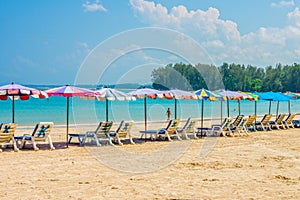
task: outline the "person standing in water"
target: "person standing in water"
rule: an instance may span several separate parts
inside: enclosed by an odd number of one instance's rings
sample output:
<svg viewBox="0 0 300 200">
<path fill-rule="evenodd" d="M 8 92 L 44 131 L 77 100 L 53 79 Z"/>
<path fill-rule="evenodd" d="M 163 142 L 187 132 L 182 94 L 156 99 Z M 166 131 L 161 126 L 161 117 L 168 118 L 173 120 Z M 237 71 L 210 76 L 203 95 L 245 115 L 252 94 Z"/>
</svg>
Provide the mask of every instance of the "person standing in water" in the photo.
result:
<svg viewBox="0 0 300 200">
<path fill-rule="evenodd" d="M 170 119 L 171 113 L 170 108 L 168 108 L 166 113 L 168 118 L 169 121 Z"/>
</svg>

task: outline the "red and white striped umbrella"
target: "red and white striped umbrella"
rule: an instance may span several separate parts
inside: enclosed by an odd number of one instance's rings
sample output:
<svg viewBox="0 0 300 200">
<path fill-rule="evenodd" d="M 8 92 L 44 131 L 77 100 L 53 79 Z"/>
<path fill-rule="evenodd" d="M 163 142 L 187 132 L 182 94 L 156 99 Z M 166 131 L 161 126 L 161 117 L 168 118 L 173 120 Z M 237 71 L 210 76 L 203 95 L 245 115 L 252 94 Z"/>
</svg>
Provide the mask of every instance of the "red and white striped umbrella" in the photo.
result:
<svg viewBox="0 0 300 200">
<path fill-rule="evenodd" d="M 37 89 L 32 88 L 17 84 L 13 83 L 1 86 L 0 87 L 0 100 L 7 100 L 9 96 L 11 100 L 12 98 L 12 123 L 14 123 L 14 101 L 19 99 L 20 98 L 22 100 L 28 100 L 30 96 L 34 97 L 35 98 L 48 98 L 48 95 L 44 92 Z"/>
<path fill-rule="evenodd" d="M 50 96 L 62 96 L 66 97 L 67 101 L 66 106 L 67 106 L 66 113 L 67 117 L 66 122 L 66 144 L 68 148 L 68 143 L 69 125 L 69 98 L 75 96 L 82 97 L 86 96 L 91 97 L 98 95 L 94 91 L 84 88 L 77 87 L 68 85 L 67 85 L 60 87 L 51 89 L 44 91 Z"/>
</svg>

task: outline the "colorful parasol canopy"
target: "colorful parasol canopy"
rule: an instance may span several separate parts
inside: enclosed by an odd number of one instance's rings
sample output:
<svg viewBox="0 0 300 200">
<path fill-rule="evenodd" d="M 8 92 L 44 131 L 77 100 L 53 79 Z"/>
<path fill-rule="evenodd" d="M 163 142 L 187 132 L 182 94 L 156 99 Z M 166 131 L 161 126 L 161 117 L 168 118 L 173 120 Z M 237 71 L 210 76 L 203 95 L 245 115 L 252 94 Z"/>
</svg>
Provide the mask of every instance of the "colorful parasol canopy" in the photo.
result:
<svg viewBox="0 0 300 200">
<path fill-rule="evenodd" d="M 221 96 L 218 95 L 210 91 L 203 88 L 194 92 L 199 98 L 200 99 L 202 99 L 201 114 L 201 138 L 203 134 L 203 129 L 204 107 L 204 100 L 209 100 L 213 101 L 214 100 L 221 99 Z"/>
<path fill-rule="evenodd" d="M 216 100 L 221 98 L 221 96 L 214 93 L 214 92 L 207 90 L 203 88 L 201 89 L 200 89 L 194 92 L 199 98 L 202 98 L 206 100 Z"/>
<path fill-rule="evenodd" d="M 162 99 L 164 98 L 164 92 L 162 91 L 157 90 L 150 88 L 141 88 L 134 91 L 127 93 L 131 96 L 138 98 L 143 98 L 144 100 L 144 127 L 145 133 L 147 130 L 147 97 L 152 99 L 156 99 L 158 97 Z M 145 135 L 145 142 L 146 140 L 146 133 Z"/>
<path fill-rule="evenodd" d="M 43 99 L 44 98 L 48 98 L 48 95 L 44 92 L 37 89 L 32 88 L 17 84 L 13 83 L 1 86 L 0 87 L 0 100 L 7 100 L 8 98 L 12 99 L 12 123 L 16 122 L 15 121 L 15 116 L 14 101 L 19 99 L 20 98 L 22 100 L 28 100 L 30 96 L 34 97 L 35 98 L 39 98 Z"/>
<path fill-rule="evenodd" d="M 66 97 L 67 101 L 66 102 L 66 145 L 68 148 L 68 144 L 69 126 L 69 98 L 72 97 L 76 96 L 81 97 L 87 96 L 88 97 L 93 97 L 100 94 L 98 94 L 91 90 L 84 88 L 77 87 L 68 85 L 64 85 L 66 86 L 63 86 L 51 89 L 44 91 L 50 96 L 61 96 Z"/>
<path fill-rule="evenodd" d="M 108 100 L 111 101 L 117 100 L 116 99 L 121 101 L 126 100 L 136 100 L 136 98 L 125 93 L 121 91 L 115 89 L 109 88 L 106 87 L 96 91 L 95 92 L 100 95 L 97 95 L 97 99 L 100 101 L 106 100 L 106 121 L 108 121 Z"/>
<path fill-rule="evenodd" d="M 77 87 L 68 85 L 64 85 L 66 86 L 63 86 L 51 89 L 44 91 L 50 96 L 62 96 L 66 97 L 81 96 L 94 96 L 95 94 L 95 92 L 91 90 L 84 88 Z"/>
</svg>

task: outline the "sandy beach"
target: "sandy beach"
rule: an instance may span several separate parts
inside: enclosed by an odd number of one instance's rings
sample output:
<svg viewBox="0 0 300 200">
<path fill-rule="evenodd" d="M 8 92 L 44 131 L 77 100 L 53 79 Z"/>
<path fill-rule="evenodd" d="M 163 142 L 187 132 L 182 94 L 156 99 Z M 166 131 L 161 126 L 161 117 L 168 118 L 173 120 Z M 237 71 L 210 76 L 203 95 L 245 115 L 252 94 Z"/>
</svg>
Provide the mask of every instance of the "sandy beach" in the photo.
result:
<svg viewBox="0 0 300 200">
<path fill-rule="evenodd" d="M 300 199 L 300 148 L 299 144 L 300 138 L 300 129 L 294 129 L 266 132 L 255 132 L 243 137 L 208 137 L 197 140 L 165 142 L 161 141 L 155 142 L 146 142 L 136 139 L 136 145 L 126 144 L 122 146 L 103 146 L 99 147 L 93 146 L 80 147 L 76 145 L 70 145 L 68 149 L 64 148 L 65 129 L 61 127 L 53 129 L 52 136 L 56 150 L 50 152 L 47 145 L 43 145 L 39 151 L 35 151 L 29 146 L 18 153 L 6 148 L 0 155 L 1 166 L 0 171 L 1 176 L 0 187 L 1 199 L 265 199 Z M 141 124 L 134 127 L 133 133 L 137 136 L 139 130 L 143 129 Z M 21 134 L 31 129 L 17 131 L 17 134 Z"/>
</svg>

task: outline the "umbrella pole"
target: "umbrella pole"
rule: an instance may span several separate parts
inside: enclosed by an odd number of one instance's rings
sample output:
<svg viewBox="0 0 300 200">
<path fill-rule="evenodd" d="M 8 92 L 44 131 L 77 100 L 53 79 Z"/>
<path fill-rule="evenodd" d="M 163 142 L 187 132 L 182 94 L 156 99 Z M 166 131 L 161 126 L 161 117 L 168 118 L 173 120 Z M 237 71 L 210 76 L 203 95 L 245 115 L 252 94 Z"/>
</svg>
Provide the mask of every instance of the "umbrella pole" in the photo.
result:
<svg viewBox="0 0 300 200">
<path fill-rule="evenodd" d="M 177 100 L 178 99 L 174 98 L 174 111 L 175 115 L 174 116 L 176 120 L 177 118 Z"/>
<path fill-rule="evenodd" d="M 271 101 L 270 99 L 269 110 L 269 114 L 271 114 Z"/>
<path fill-rule="evenodd" d="M 108 99 L 106 97 L 106 122 L 108 122 Z"/>
<path fill-rule="evenodd" d="M 202 98 L 202 103 L 201 116 L 201 139 L 203 135 L 203 116 L 204 112 L 203 114 L 204 105 L 204 101 Z"/>
<path fill-rule="evenodd" d="M 257 101 L 254 101 L 255 105 L 255 111 L 254 109 L 255 115 L 255 124 L 256 124 L 257 110 Z"/>
<path fill-rule="evenodd" d="M 230 111 L 229 106 L 229 99 L 227 97 L 227 117 L 229 118 L 230 114 L 229 111 L 230 113 L 229 109 Z"/>
<path fill-rule="evenodd" d="M 14 117 L 14 113 L 15 101 L 14 94 L 12 97 L 12 123 L 14 123 L 15 122 Z"/>
<path fill-rule="evenodd" d="M 291 109 L 290 101 L 289 99 L 288 104 L 288 111 L 289 115 L 291 112 L 290 107 Z"/>
<path fill-rule="evenodd" d="M 69 132 L 68 134 L 69 130 L 69 97 L 67 97 L 67 105 L 66 114 L 67 120 L 66 125 L 67 123 L 66 130 L 66 145 L 68 149 L 68 136 Z"/>
<path fill-rule="evenodd" d="M 222 106 L 223 108 L 222 103 L 222 99 L 221 101 L 221 123 L 219 124 L 222 124 L 223 119 L 222 121 L 223 115 L 223 111 L 222 110 L 223 110 Z"/>
<path fill-rule="evenodd" d="M 238 100 L 238 112 L 240 116 L 240 100 Z"/>
<path fill-rule="evenodd" d="M 279 109 L 279 100 L 277 103 L 276 118 L 278 117 Z"/>
<path fill-rule="evenodd" d="M 146 98 L 147 98 L 145 95 L 144 102 L 144 123 L 145 137 L 145 141 L 146 143 L 146 139 L 147 127 L 147 114 L 146 105 L 147 107 L 146 102 Z"/>
</svg>

